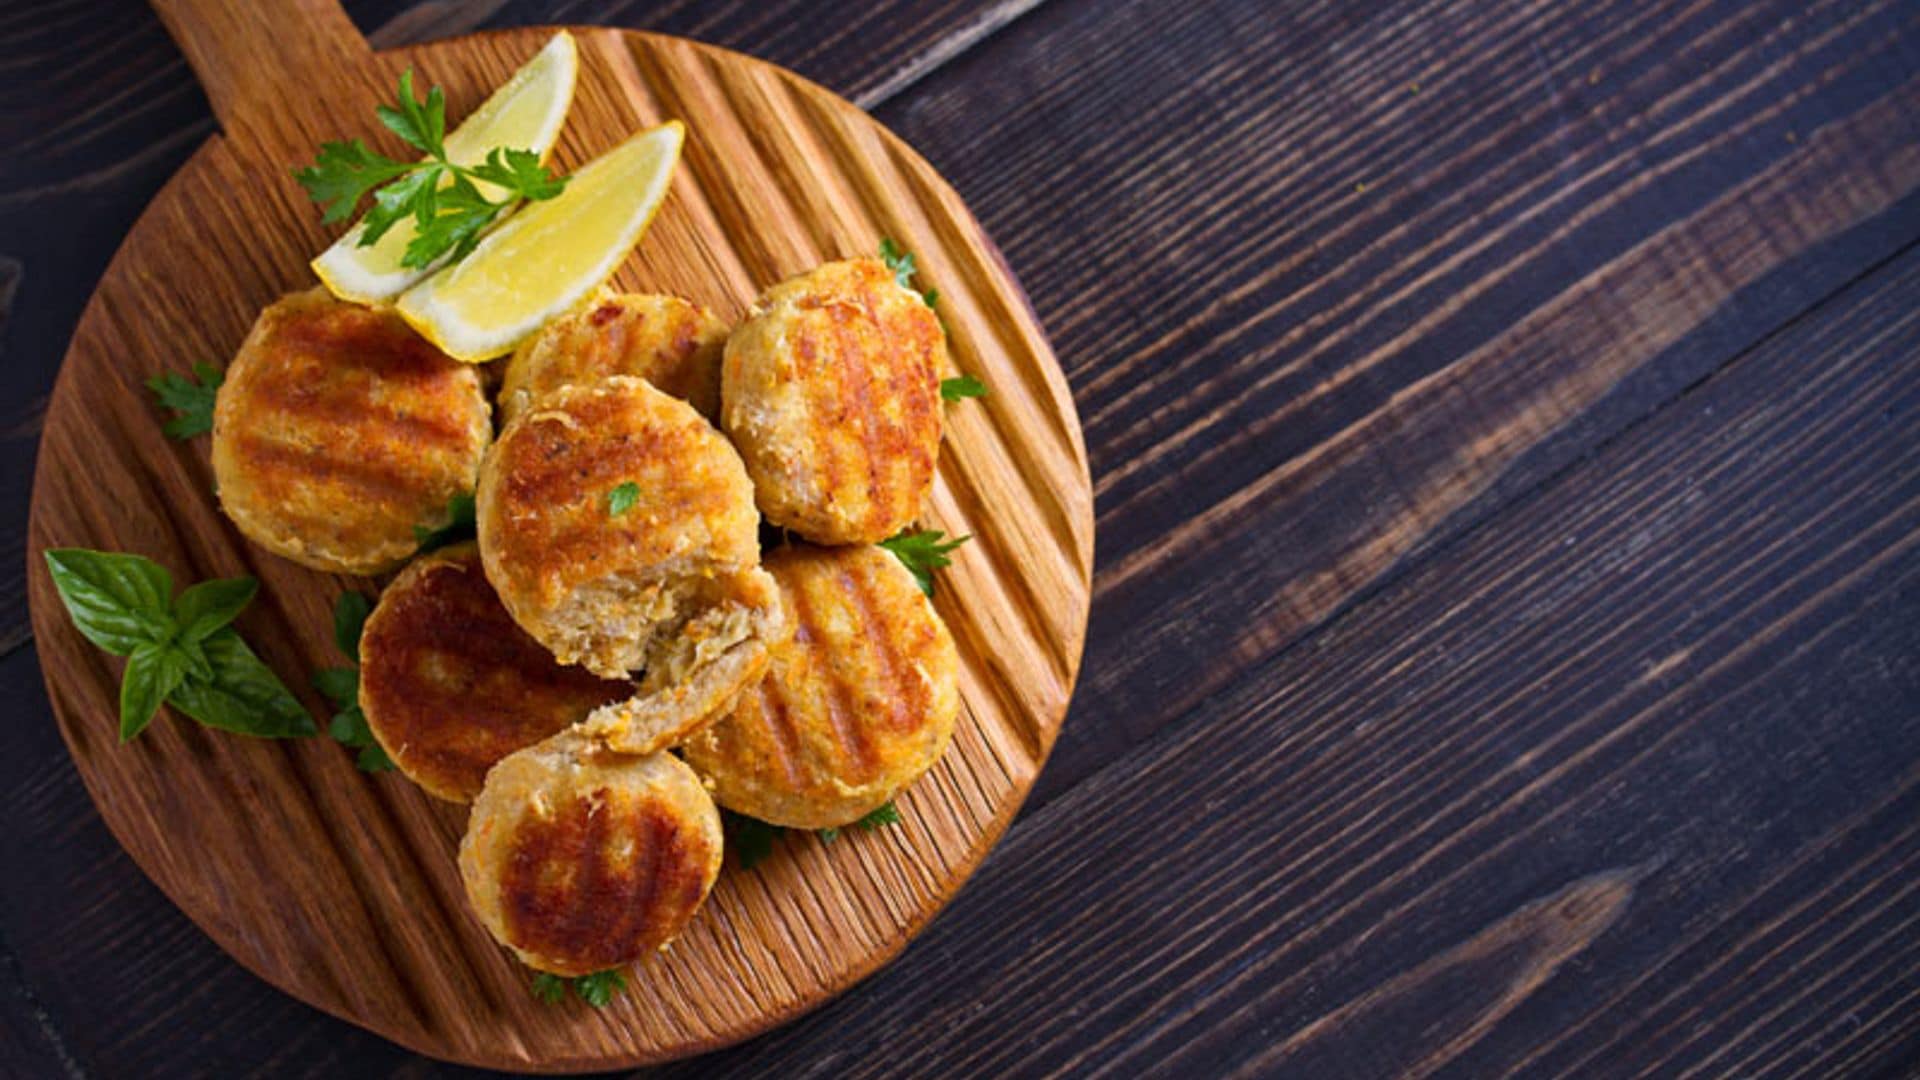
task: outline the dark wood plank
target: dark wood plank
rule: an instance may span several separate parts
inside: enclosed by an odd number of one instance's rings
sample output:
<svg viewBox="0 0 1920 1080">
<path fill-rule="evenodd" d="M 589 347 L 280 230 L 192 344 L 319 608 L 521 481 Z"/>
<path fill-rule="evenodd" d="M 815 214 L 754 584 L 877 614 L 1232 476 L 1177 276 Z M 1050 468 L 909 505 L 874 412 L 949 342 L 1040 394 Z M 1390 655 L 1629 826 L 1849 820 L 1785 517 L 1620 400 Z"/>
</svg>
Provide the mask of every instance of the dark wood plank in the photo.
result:
<svg viewBox="0 0 1920 1080">
<path fill-rule="evenodd" d="M 43 1006 L 22 980 L 17 959 L 8 952 L 0 952 L 0 1076 L 26 1078 L 74 1077 L 79 1075 L 78 1066 L 66 1049 L 64 1041 Z"/>
<path fill-rule="evenodd" d="M 1198 708 L 1188 722 L 1028 817 L 939 925 L 865 990 L 758 1044 L 686 1066 L 683 1075 L 1104 1074 L 1373 1076 L 1456 1075 L 1819 1075 L 1911 1072 L 1920 1014 L 1913 1006 L 1920 956 L 1920 594 L 1920 248 L 1914 248 L 1517 505 L 1434 554 L 1420 569 Z"/>
<path fill-rule="evenodd" d="M 1467 857 L 1457 844 L 1383 885 L 1385 868 L 1413 865 L 1387 825 L 1430 839 L 1393 800 L 1346 791 L 1364 764 L 1389 782 L 1417 764 L 1431 723 L 1398 719 L 1397 742 L 1346 746 L 1334 727 L 1310 734 L 1296 689 L 1389 642 L 1349 728 L 1396 699 L 1442 704 L 1432 667 L 1484 647 L 1409 622 L 1374 613 L 1459 574 L 1419 560 L 1479 525 L 1471 550 L 1512 562 L 1525 551 L 1483 543 L 1494 514 L 1916 235 L 1913 189 L 1915 18 L 1897 4 L 1412 7 L 1097 4 L 1055 0 L 879 111 L 954 178 L 1009 254 L 1074 373 L 1102 491 L 1100 597 L 1082 697 L 1045 782 L 1048 798 L 1132 752 L 1128 784 L 1104 776 L 1026 822 L 956 909 L 890 973 L 789 1035 L 701 1065 L 877 1064 L 879 1048 L 925 1047 L 929 1058 L 1034 1046 L 1030 1068 L 1072 1056 L 1063 1044 L 1160 1007 L 1169 1032 L 1192 1031 L 1245 1004 L 1259 1047 L 1328 1015 L 1346 1040 L 1403 1030 L 1373 989 L 1441 986 L 1503 943 L 1551 959 L 1555 942 L 1591 941 L 1479 1042 L 1459 1062 L 1520 1062 L 1545 1033 L 1582 1023 L 1612 1039 L 1696 971 L 1811 896 L 1845 898 L 1912 878 L 1909 848 L 1887 847 L 1891 878 L 1869 861 L 1912 800 L 1861 811 L 1883 768 L 1782 736 L 1777 704 L 1758 743 L 1694 738 L 1632 765 L 1616 803 L 1588 791 L 1565 812 L 1521 842 L 1432 890 Z M 299 1074 L 398 1070 L 403 1058 L 265 989 L 214 951 L 128 865 L 96 823 L 63 881 L 7 931 L 102 942 L 73 961 L 54 1014 L 104 1076 L 271 1062 Z M 0 172 L 0 252 L 71 204 L 102 224 L 64 248 L 48 224 L 23 290 L 51 332 L 6 331 L 8 375 L 50 370 L 80 301 L 133 212 L 203 131 L 156 155 L 74 174 L 78 202 L 32 203 Z M 1834 698 L 1869 711 L 1913 697 L 1910 655 L 1911 592 L 1889 594 L 1796 656 L 1756 694 Z M 1176 862 L 1159 819 L 1133 829 L 1104 811 L 1195 783 L 1169 752 L 1261 751 L 1289 736 L 1281 768 L 1261 767 L 1288 815 L 1257 821 L 1219 790 L 1207 849 Z M 1192 928 L 1147 920 L 1126 881 L 1200 876 L 1230 857 L 1291 889 L 1255 915 L 1200 924 L 1202 953 L 1157 982 L 1116 963 Z M 1867 1072 L 1913 1062 L 1914 1029 L 1896 1021 L 1912 958 L 1888 952 L 1880 1000 L 1825 1028 L 1810 1010 L 1802 1051 Z M 1243 995 L 1187 1013 L 1182 990 L 1228 983 L 1258 959 L 1222 945 L 1270 921 L 1281 936 L 1339 917 L 1279 960 L 1292 1010 Z M 1702 881 L 1730 868 L 1722 937 L 1674 952 Z M 52 843 L 63 859 L 85 805 L 55 740 L 39 763 L 7 755 L 8 767 L 67 771 Z M 133 959 L 143 992 L 203 984 L 171 1026 L 109 983 Z M 1629 932 L 1613 996 L 1618 1017 L 1565 987 Z M 1499 729 L 1482 750 L 1537 769 L 1537 729 Z M 1296 828 L 1329 846 L 1281 861 L 1246 832 Z M 1398 904 L 1413 926 L 1366 945 L 1356 924 Z M 1572 600 L 1525 610 L 1542 649 Z M 1804 861 L 1763 870 L 1752 846 L 1795 842 Z M 119 923 L 68 922 L 74 898 L 93 893 Z M 1859 960 L 1837 923 L 1802 946 Z M 1180 522 L 1226 504 L 1215 534 L 1174 533 Z M 1443 830 L 1508 790 L 1492 787 L 1436 821 Z M 1173 912 L 1228 907 L 1223 892 L 1197 891 Z M 1145 85 L 1166 89 L 1164 109 L 1133 104 Z M 1386 679 L 1402 662 L 1427 672 L 1424 684 Z M 1551 897 L 1579 902 L 1567 918 L 1530 903 Z M 1293 644 L 1343 612 L 1342 630 Z M 89 877 L 85 851 L 121 874 Z M 1689 864 L 1686 855 L 1717 843 L 1729 852 Z M 1617 849 L 1592 837 L 1624 822 Z M 1579 1061 L 1582 1042 L 1541 1062 Z M 1748 991 L 1721 968 L 1720 993 Z M 68 963 L 47 942 L 46 971 Z M 190 1040 L 180 1018 L 215 1032 Z M 1636 930 L 1662 904 L 1667 923 Z M 1231 438 L 1269 416 L 1280 426 Z M 524 21 L 513 4 L 487 18 Z"/>
<path fill-rule="evenodd" d="M 1092 457 L 1099 511 L 1097 599 L 1077 706 L 1034 799 L 1043 804 L 1336 612 L 1406 559 L 1564 466 L 1920 232 L 1920 15 L 1903 3 L 1352 4 L 1050 4 L 878 113 L 953 177 L 1022 276 L 1073 380 Z M 1181 89 L 1138 107 L 1142 87 Z"/>
</svg>

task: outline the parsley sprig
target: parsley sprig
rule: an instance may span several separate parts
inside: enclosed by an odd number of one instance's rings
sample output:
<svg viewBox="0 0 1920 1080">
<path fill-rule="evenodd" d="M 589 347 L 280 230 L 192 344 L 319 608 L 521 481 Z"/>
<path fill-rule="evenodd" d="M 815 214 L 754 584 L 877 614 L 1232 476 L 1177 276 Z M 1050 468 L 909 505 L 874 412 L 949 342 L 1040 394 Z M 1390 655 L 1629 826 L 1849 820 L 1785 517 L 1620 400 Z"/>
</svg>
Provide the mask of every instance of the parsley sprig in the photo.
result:
<svg viewBox="0 0 1920 1080">
<path fill-rule="evenodd" d="M 562 1002 L 570 990 L 579 998 L 595 1008 L 602 1008 L 608 1005 L 614 996 L 625 991 L 627 986 L 624 972 L 618 969 L 611 969 L 587 975 L 570 978 L 545 972 L 536 972 L 531 984 L 531 990 L 535 997 L 548 1005 L 556 1005 Z"/>
<path fill-rule="evenodd" d="M 903 820 L 893 801 L 890 800 L 853 823 L 847 827 L 864 831 L 873 831 L 885 826 L 898 824 Z M 833 843 L 838 837 L 841 831 L 836 828 L 818 829 L 818 834 L 825 843 Z"/>
<path fill-rule="evenodd" d="M 128 658 L 119 696 L 119 735 L 123 744 L 143 733 L 163 702 L 208 727 L 249 735 L 272 738 L 305 737 L 316 731 L 310 714 L 230 625 L 255 596 L 258 582 L 249 577 L 203 581 L 174 596 L 172 577 L 166 569 L 141 556 L 76 548 L 48 549 L 43 554 L 57 591 L 81 635 L 108 652 Z"/>
<path fill-rule="evenodd" d="M 950 553 L 970 539 L 970 535 L 948 540 L 944 532 L 936 530 L 905 532 L 880 542 L 878 546 L 892 553 L 911 573 L 923 593 L 929 597 L 934 595 L 933 571 L 951 565 Z"/>
<path fill-rule="evenodd" d="M 192 376 L 169 372 L 151 377 L 145 383 L 152 393 L 159 407 L 172 410 L 175 415 L 164 423 L 163 431 L 170 438 L 183 441 L 211 431 L 217 392 L 224 379 L 224 373 L 212 364 L 198 361 L 192 365 Z"/>
<path fill-rule="evenodd" d="M 918 271 L 915 256 L 901 248 L 890 238 L 882 238 L 879 247 L 880 258 L 893 273 L 899 286 L 918 292 L 930 308 L 936 305 L 939 295 L 938 290 L 931 288 L 923 290 L 915 289 L 912 280 Z"/>
<path fill-rule="evenodd" d="M 727 848 L 734 852 L 742 870 L 749 870 L 770 855 L 777 840 L 790 830 L 778 825 L 723 809 L 722 818 Z M 889 801 L 846 827 L 863 831 L 871 831 L 901 822 L 901 815 L 893 802 Z M 839 828 L 825 828 L 814 831 L 824 843 L 833 843 L 843 831 Z"/>
<path fill-rule="evenodd" d="M 414 535 L 419 545 L 418 552 L 423 554 L 460 541 L 473 538 L 476 524 L 476 502 L 474 493 L 460 493 L 451 497 L 446 506 L 447 524 L 435 528 L 419 525 L 414 526 Z"/>
<path fill-rule="evenodd" d="M 979 398 L 987 395 L 988 389 L 984 383 L 976 377 L 969 375 L 964 375 L 943 380 L 938 388 L 943 399 L 950 402 L 970 398 Z"/>
<path fill-rule="evenodd" d="M 355 663 L 351 666 L 321 670 L 312 677 L 313 685 L 334 704 L 337 711 L 327 727 L 329 736 L 346 747 L 357 750 L 356 765 L 363 772 L 393 771 L 395 764 L 377 741 L 358 702 L 358 667 L 359 641 L 372 604 L 364 594 L 349 591 L 342 594 L 336 603 L 334 615 L 334 634 L 336 646 Z"/>
<path fill-rule="evenodd" d="M 880 258 L 893 273 L 896 281 L 901 287 L 919 292 L 928 308 L 935 308 L 939 297 L 939 290 L 932 288 L 917 290 L 912 282 L 918 271 L 915 256 L 899 247 L 891 238 L 882 238 L 879 247 Z M 979 379 L 969 374 L 943 380 L 939 387 L 942 398 L 949 402 L 986 396 L 989 388 Z M 939 319 L 944 334 L 948 331 L 943 315 Z"/>
<path fill-rule="evenodd" d="M 483 233 L 518 199 L 545 200 L 560 194 L 568 179 L 549 172 L 531 150 L 495 147 L 479 165 L 467 166 L 450 161 L 445 146 L 445 101 L 441 87 L 432 87 L 424 100 L 415 97 L 411 68 L 399 78 L 397 106 L 380 105 L 376 110 L 382 125 L 427 157 L 415 162 L 400 161 L 371 150 L 361 139 L 324 143 L 311 166 L 293 173 L 315 202 L 324 208 L 323 222 L 345 221 L 370 194 L 373 201 L 363 220 L 358 246 L 374 245 L 399 222 L 411 218 L 416 229 L 401 258 L 403 268 L 426 268 L 446 257 L 458 262 L 477 245 Z M 495 185 L 505 196 L 495 202 L 475 182 Z"/>
</svg>

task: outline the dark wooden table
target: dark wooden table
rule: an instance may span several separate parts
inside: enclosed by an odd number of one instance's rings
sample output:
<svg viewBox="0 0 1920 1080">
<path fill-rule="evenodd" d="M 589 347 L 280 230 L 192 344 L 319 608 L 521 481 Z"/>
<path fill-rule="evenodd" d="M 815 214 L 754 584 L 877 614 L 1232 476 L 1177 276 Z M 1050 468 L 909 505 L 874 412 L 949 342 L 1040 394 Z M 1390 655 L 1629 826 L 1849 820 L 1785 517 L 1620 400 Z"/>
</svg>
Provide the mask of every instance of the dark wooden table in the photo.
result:
<svg viewBox="0 0 1920 1080">
<path fill-rule="evenodd" d="M 686 34 L 790 65 L 869 108 L 950 176 L 1006 252 L 1055 340 L 1084 420 L 1099 502 L 1097 597 L 1080 688 L 1053 760 L 1016 826 L 948 911 L 887 971 L 787 1030 L 665 1072 L 689 1075 L 1547 1075 L 1914 1075 L 1920 1059 L 1920 4 L 1896 0 L 1523 3 L 1080 0 L 592 3 L 359 0 L 347 6 L 378 45 L 518 23 L 609 22 Z M 274 992 L 227 959 L 145 880 L 107 834 L 70 765 L 45 703 L 18 576 L 0 581 L 1 1065 L 22 1076 L 453 1074 Z M 136 0 L 26 0 L 0 12 L 0 285 L 0 556 L 19 567 L 38 421 L 73 323 L 106 261 L 148 198 L 213 127 L 203 96 L 157 22 Z"/>
</svg>

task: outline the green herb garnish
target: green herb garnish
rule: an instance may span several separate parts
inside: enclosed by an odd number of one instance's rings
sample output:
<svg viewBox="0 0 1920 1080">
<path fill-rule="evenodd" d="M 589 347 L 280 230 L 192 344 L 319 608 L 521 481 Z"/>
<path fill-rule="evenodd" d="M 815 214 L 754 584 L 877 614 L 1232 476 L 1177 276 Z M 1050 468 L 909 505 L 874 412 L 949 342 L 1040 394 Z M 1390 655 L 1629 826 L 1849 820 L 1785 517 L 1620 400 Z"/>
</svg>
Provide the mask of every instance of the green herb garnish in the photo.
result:
<svg viewBox="0 0 1920 1080">
<path fill-rule="evenodd" d="M 934 595 L 932 571 L 951 565 L 949 553 L 970 539 L 970 535 L 946 541 L 944 532 L 936 531 L 904 532 L 880 542 L 878 546 L 891 552 L 912 574 L 923 593 L 930 597 Z"/>
<path fill-rule="evenodd" d="M 324 211 L 324 223 L 346 220 L 370 193 L 373 204 L 363 220 L 358 246 L 371 246 L 399 222 L 412 218 L 416 230 L 400 261 L 405 268 L 425 268 L 448 256 L 457 262 L 476 246 L 481 236 L 517 199 L 546 200 L 560 194 L 568 178 L 553 175 L 530 149 L 492 148 L 482 164 L 470 167 L 451 162 L 444 147 L 445 105 L 442 89 L 433 86 L 424 100 L 415 98 L 411 68 L 400 76 L 397 107 L 382 105 L 376 110 L 381 123 L 405 142 L 428 156 L 423 160 L 408 163 L 380 155 L 358 139 L 323 144 L 312 165 L 293 174 Z M 504 189 L 506 195 L 496 203 L 479 189 L 476 180 Z"/>
<path fill-rule="evenodd" d="M 872 831 L 885 826 L 897 824 L 903 819 L 892 800 L 887 802 L 846 827 L 866 831 Z M 822 840 L 827 843 L 833 843 L 840 834 L 841 830 L 837 828 L 815 830 Z"/>
<path fill-rule="evenodd" d="M 914 255 L 901 249 L 891 238 L 882 238 L 879 247 L 880 258 L 893 273 L 896 281 L 900 286 L 918 292 L 930 309 L 936 305 L 939 296 L 938 289 L 915 290 L 912 280 L 918 271 Z"/>
<path fill-rule="evenodd" d="M 607 497 L 607 511 L 610 517 L 617 517 L 625 514 L 635 506 L 640 496 L 640 489 L 636 482 L 624 482 L 611 490 Z"/>
<path fill-rule="evenodd" d="M 940 393 L 943 399 L 950 402 L 970 398 L 977 398 L 987 396 L 988 387 L 979 379 L 970 375 L 963 375 L 943 380 L 940 384 Z"/>
<path fill-rule="evenodd" d="M 163 431 L 170 439 L 185 440 L 211 431 L 217 392 L 223 381 L 224 373 L 218 368 L 203 361 L 192 364 L 193 377 L 168 372 L 149 378 L 145 383 L 152 393 L 158 406 L 173 411 L 175 415 L 164 423 Z"/>
<path fill-rule="evenodd" d="M 392 771 L 396 766 L 375 738 L 358 701 L 358 651 L 360 638 L 372 605 L 366 595 L 347 591 L 337 600 L 333 619 L 335 642 L 341 652 L 354 661 L 354 666 L 326 669 L 314 674 L 312 684 L 337 708 L 327 730 L 329 736 L 346 747 L 357 750 L 356 767 L 365 772 Z"/>
<path fill-rule="evenodd" d="M 742 870 L 749 870 L 771 854 L 775 842 L 785 830 L 781 827 L 752 817 L 722 810 L 726 846 L 734 851 Z"/>
<path fill-rule="evenodd" d="M 618 969 L 611 969 L 587 975 L 570 978 L 545 972 L 536 972 L 531 984 L 531 990 L 535 997 L 548 1005 L 557 1005 L 563 1001 L 570 989 L 579 998 L 595 1008 L 603 1008 L 609 1004 L 614 996 L 625 991 L 627 986 L 624 972 Z"/>
<path fill-rule="evenodd" d="M 247 735 L 275 738 L 308 736 L 316 731 L 310 714 L 229 625 L 254 597 L 258 583 L 247 577 L 201 582 L 174 597 L 171 574 L 153 561 L 134 555 L 65 547 L 43 552 L 50 574 L 75 626 L 88 640 L 112 654 L 129 657 L 120 691 L 120 740 L 129 742 L 147 727 L 163 702 L 206 726 Z"/>
<path fill-rule="evenodd" d="M 419 553 L 423 554 L 454 543 L 472 538 L 475 532 L 476 514 L 475 496 L 470 492 L 453 495 L 448 501 L 446 511 L 449 519 L 446 524 L 436 528 L 416 525 L 413 530 L 419 545 Z"/>
</svg>

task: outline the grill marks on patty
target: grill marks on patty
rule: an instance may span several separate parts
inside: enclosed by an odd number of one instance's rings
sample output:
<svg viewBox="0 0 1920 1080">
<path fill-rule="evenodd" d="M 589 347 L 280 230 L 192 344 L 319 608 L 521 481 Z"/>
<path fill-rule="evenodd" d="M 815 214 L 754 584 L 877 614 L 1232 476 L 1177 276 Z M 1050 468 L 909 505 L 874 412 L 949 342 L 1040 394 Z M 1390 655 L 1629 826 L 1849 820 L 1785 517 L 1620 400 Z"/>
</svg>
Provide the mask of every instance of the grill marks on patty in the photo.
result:
<svg viewBox="0 0 1920 1080">
<path fill-rule="evenodd" d="M 617 966 L 666 942 L 683 924 L 704 896 L 708 853 L 700 836 L 684 827 L 677 812 L 644 795 L 630 796 L 604 787 L 565 802 L 550 819 L 527 818 L 519 825 L 501 881 L 508 935 L 519 948 L 549 956 L 563 956 L 588 971 Z"/>
<path fill-rule="evenodd" d="M 376 738 L 407 775 L 433 794 L 456 801 L 470 800 L 481 790 L 487 771 L 502 758 L 577 723 L 595 707 L 631 695 L 631 682 L 601 679 L 580 668 L 563 666 L 514 623 L 487 582 L 474 544 L 446 548 L 414 563 L 384 591 L 362 637 L 360 699 Z"/>
<path fill-rule="evenodd" d="M 284 297 L 264 310 L 229 369 L 216 405 L 213 462 L 224 508 L 247 536 L 268 549 L 318 568 L 369 574 L 390 568 L 413 550 L 413 527 L 443 525 L 448 499 L 471 490 L 491 431 L 487 404 L 476 371 L 441 354 L 392 314 L 340 302 L 317 290 Z"/>
</svg>

